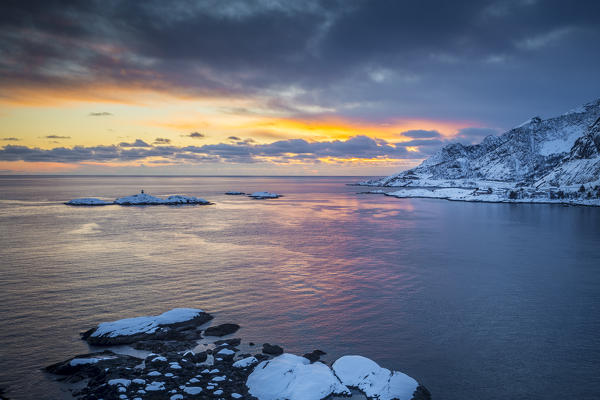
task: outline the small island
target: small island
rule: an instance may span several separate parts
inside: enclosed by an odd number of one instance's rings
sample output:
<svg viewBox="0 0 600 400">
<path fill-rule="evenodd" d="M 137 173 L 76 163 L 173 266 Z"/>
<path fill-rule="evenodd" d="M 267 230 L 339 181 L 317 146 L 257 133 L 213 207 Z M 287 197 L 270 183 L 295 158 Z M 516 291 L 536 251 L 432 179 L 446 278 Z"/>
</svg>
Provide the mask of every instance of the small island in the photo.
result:
<svg viewBox="0 0 600 400">
<path fill-rule="evenodd" d="M 212 203 L 202 198 L 184 195 L 172 195 L 165 198 L 161 198 L 150 195 L 146 193 L 142 190 L 140 193 L 130 196 L 121 197 L 111 202 L 97 198 L 81 198 L 73 199 L 65 203 L 66 205 L 77 206 L 100 206 L 113 205 L 113 204 L 125 206 L 158 205 L 183 205 L 187 204 L 192 205 L 210 205 Z"/>
</svg>

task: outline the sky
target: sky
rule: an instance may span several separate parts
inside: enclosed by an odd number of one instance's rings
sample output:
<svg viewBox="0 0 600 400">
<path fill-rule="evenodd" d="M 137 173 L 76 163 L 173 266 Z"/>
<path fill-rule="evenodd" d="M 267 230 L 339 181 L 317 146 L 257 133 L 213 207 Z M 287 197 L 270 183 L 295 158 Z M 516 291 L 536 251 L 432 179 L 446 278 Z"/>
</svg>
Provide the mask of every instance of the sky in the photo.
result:
<svg viewBox="0 0 600 400">
<path fill-rule="evenodd" d="M 600 2 L 552 0 L 462 1 L 263 0 L 133 1 L 45 1 L 4 0 L 0 17 L 0 174 L 299 175 L 388 175 L 417 165 L 448 142 L 474 144 L 491 134 L 499 134 L 535 115 L 552 117 L 600 97 Z"/>
</svg>

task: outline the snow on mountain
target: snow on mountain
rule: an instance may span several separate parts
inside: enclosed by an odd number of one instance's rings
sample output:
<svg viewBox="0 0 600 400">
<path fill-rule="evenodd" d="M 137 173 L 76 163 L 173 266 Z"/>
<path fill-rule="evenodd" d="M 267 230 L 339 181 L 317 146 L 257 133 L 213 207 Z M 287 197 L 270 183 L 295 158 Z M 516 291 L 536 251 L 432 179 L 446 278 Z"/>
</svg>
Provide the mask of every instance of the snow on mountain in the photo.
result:
<svg viewBox="0 0 600 400">
<path fill-rule="evenodd" d="M 488 136 L 480 144 L 468 145 L 453 143 L 444 147 L 415 168 L 381 179 L 361 183 L 370 186 L 403 187 L 407 189 L 393 194 L 399 197 L 434 197 L 479 201 L 524 201 L 535 198 L 537 203 L 545 199 L 552 202 L 600 205 L 600 106 L 600 99 L 567 112 L 560 116 L 544 120 L 539 117 L 534 117 L 522 124 L 498 136 Z M 446 192 L 443 197 L 433 189 L 431 196 L 422 191 L 416 196 L 411 196 L 408 188 L 454 188 L 473 189 L 466 196 L 462 192 L 460 198 L 448 197 Z"/>
</svg>

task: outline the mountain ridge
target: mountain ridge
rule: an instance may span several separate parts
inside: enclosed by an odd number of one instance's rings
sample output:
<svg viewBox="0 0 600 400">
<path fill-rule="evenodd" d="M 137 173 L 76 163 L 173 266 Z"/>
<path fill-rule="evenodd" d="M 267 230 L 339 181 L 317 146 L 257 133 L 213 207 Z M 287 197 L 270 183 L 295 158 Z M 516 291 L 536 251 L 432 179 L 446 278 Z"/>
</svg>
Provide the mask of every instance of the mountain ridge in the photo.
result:
<svg viewBox="0 0 600 400">
<path fill-rule="evenodd" d="M 545 196 L 550 202 L 567 202 L 580 204 L 595 203 L 600 196 L 600 109 L 600 98 L 561 115 L 545 119 L 535 117 L 497 136 L 487 136 L 480 144 L 468 145 L 453 143 L 446 145 L 416 167 L 384 178 L 360 183 L 367 186 L 415 188 L 450 188 L 473 189 L 473 201 L 543 200 Z M 421 192 L 419 197 L 441 197 L 433 190 L 431 196 Z M 417 197 L 406 193 L 400 193 L 397 197 Z M 447 189 L 443 198 L 449 198 Z M 481 189 L 487 189 L 485 194 Z M 462 192 L 463 197 L 468 194 Z"/>
</svg>

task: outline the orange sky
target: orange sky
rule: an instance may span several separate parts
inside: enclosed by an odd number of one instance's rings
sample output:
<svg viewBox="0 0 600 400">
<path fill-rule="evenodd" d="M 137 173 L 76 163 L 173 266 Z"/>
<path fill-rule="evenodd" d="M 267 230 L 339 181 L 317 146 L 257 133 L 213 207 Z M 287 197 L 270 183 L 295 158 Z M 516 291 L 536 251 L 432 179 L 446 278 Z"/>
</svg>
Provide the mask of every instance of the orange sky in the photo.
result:
<svg viewBox="0 0 600 400">
<path fill-rule="evenodd" d="M 411 130 L 436 130 L 445 138 L 452 138 L 459 129 L 479 125 L 472 121 L 454 121 L 430 120 L 399 117 L 382 121 L 370 121 L 338 116 L 334 110 L 298 115 L 269 107 L 265 98 L 236 98 L 220 96 L 194 97 L 177 95 L 160 90 L 141 90 L 134 88 L 90 87 L 86 88 L 58 89 L 47 88 L 37 90 L 12 88 L 2 93 L 0 117 L 0 145 L 26 146 L 31 148 L 50 149 L 61 147 L 114 145 L 139 139 L 151 144 L 158 138 L 166 139 L 173 146 L 196 146 L 231 142 L 231 136 L 250 141 L 254 144 L 265 144 L 288 139 L 303 139 L 309 142 L 338 140 L 343 141 L 358 135 L 395 143 L 413 140 L 400 133 Z M 236 166 L 210 165 L 195 166 L 190 164 L 173 167 L 173 162 L 156 160 L 149 164 L 149 160 L 126 162 L 81 162 L 77 163 L 49 162 L 0 161 L 0 170 L 4 173 L 123 173 L 129 169 L 133 173 L 150 170 L 158 174 L 176 172 L 195 174 L 213 173 L 250 174 L 273 173 L 272 165 L 277 161 L 263 156 L 257 164 Z M 421 158 L 375 157 L 349 157 L 320 157 L 316 161 L 289 161 L 277 164 L 282 174 L 382 175 L 416 165 Z M 201 132 L 202 138 L 188 137 L 191 132 Z M 410 152 L 419 152 L 418 145 L 406 148 Z"/>
</svg>

